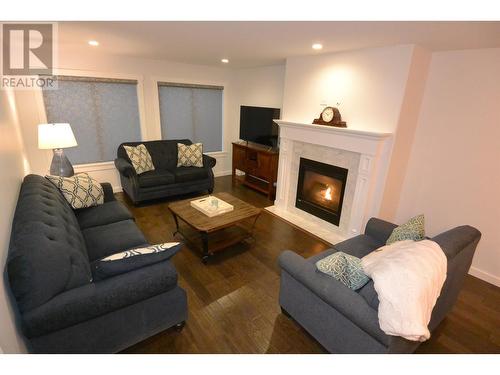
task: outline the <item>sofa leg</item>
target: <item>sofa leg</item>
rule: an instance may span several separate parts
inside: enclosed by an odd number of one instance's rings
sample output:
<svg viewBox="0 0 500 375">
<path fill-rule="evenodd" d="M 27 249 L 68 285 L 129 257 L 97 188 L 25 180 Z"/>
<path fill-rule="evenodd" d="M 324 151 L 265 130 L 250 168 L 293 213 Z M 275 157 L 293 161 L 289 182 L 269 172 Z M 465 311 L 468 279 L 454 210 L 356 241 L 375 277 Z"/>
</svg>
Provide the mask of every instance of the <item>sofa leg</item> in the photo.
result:
<svg viewBox="0 0 500 375">
<path fill-rule="evenodd" d="M 282 307 L 280 305 L 281 311 L 281 313 L 287 317 L 290 318 L 292 318 L 290 314 Z"/>
<path fill-rule="evenodd" d="M 175 330 L 178 332 L 182 331 L 182 330 L 184 327 L 186 323 L 187 322 L 183 321 L 179 323 L 174 326 Z"/>
<path fill-rule="evenodd" d="M 211 195 L 213 193 L 214 189 L 212 188 L 213 189 L 208 189 L 208 193 Z"/>
</svg>

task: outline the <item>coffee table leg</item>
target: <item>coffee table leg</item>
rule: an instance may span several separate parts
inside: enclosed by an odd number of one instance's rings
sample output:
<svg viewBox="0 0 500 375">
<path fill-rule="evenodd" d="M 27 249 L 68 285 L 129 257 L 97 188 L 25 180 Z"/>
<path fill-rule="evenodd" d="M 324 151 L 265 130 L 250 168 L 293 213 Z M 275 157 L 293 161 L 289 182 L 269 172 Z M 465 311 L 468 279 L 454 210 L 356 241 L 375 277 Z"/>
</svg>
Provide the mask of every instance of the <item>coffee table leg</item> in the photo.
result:
<svg viewBox="0 0 500 375">
<path fill-rule="evenodd" d="M 207 262 L 209 257 L 208 240 L 208 233 L 204 232 L 202 232 L 201 235 L 202 239 L 203 251 L 202 257 L 202 261 L 205 265 Z"/>
<path fill-rule="evenodd" d="M 253 235 L 254 229 L 257 221 L 260 216 L 260 212 L 255 218 L 251 227 L 251 230 L 250 231 L 253 237 Z"/>
<path fill-rule="evenodd" d="M 173 234 L 174 237 L 178 232 L 179 234 L 179 225 L 177 215 L 173 213 L 173 217 L 176 225 L 176 229 L 174 233 Z"/>
</svg>

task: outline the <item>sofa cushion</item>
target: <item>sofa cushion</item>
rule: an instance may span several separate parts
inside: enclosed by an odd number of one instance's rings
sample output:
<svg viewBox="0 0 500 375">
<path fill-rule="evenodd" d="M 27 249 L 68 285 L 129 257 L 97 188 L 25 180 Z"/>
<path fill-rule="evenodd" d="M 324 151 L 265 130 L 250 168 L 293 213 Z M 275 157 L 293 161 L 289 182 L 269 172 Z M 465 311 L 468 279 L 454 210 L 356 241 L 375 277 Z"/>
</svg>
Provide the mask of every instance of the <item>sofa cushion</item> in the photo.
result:
<svg viewBox="0 0 500 375">
<path fill-rule="evenodd" d="M 203 147 L 202 143 L 195 143 L 191 145 L 185 145 L 181 143 L 178 143 L 178 154 L 177 167 L 196 167 L 200 168 L 203 167 Z"/>
<path fill-rule="evenodd" d="M 140 144 L 136 146 L 124 146 L 125 151 L 126 151 L 130 161 L 137 174 L 141 174 L 145 172 L 151 171 L 155 169 L 151 156 L 148 151 L 144 144 Z"/>
<path fill-rule="evenodd" d="M 363 271 L 361 264 L 361 259 L 339 251 L 320 260 L 316 264 L 318 271 L 322 272 L 336 279 L 349 288 L 354 290 L 358 290 L 368 282 L 369 278 Z"/>
<path fill-rule="evenodd" d="M 364 286 L 356 291 L 359 294 L 365 299 L 369 306 L 376 310 L 378 309 L 379 299 L 378 301 L 378 296 L 374 288 L 373 284 L 373 280 L 369 280 Z M 338 251 L 336 248 L 332 248 L 326 250 L 307 259 L 308 263 L 316 264 L 320 260 Z M 359 248 L 359 252 L 364 252 L 363 248 Z M 368 253 L 372 251 L 367 248 Z M 381 246 L 377 246 L 377 248 Z"/>
<path fill-rule="evenodd" d="M 208 170 L 204 168 L 192 167 L 177 167 L 173 172 L 175 177 L 175 181 L 179 183 L 184 182 L 195 181 L 202 180 L 208 178 Z"/>
<path fill-rule="evenodd" d="M 334 245 L 334 247 L 337 251 L 341 251 L 347 254 L 361 258 L 368 254 L 374 250 L 384 245 L 371 237 L 366 235 L 359 235 Z"/>
<path fill-rule="evenodd" d="M 425 239 L 425 230 L 424 215 L 419 215 L 412 218 L 405 223 L 395 228 L 387 240 L 385 245 L 389 245 L 395 242 L 399 241 L 408 240 L 419 241 Z"/>
<path fill-rule="evenodd" d="M 140 302 L 175 288 L 177 284 L 177 272 L 170 261 L 165 261 L 101 281 L 91 283 L 82 287 L 62 293 L 41 306 L 23 315 L 23 330 L 26 336 L 30 338 L 46 334 L 84 322 L 103 315 Z M 137 316 L 137 319 L 145 319 L 145 316 Z"/>
<path fill-rule="evenodd" d="M 152 187 L 166 185 L 171 184 L 175 182 L 175 177 L 171 172 L 163 170 L 156 170 L 152 171 L 146 172 L 138 176 L 138 182 L 140 187 Z"/>
<path fill-rule="evenodd" d="M 34 175 L 27 175 L 23 181 L 12 225 L 10 248 L 7 263 L 7 270 L 11 288 L 21 312 L 30 310 L 46 302 L 55 296 L 67 290 L 90 283 L 92 277 L 84 239 L 73 211 L 64 197 L 54 185 L 42 176 Z"/>
<path fill-rule="evenodd" d="M 165 243 L 130 249 L 106 257 L 96 261 L 91 264 L 94 280 L 100 280 L 124 273 L 169 259 L 177 253 L 182 248 L 183 244 L 179 242 L 168 242 Z"/>
<path fill-rule="evenodd" d="M 134 221 L 130 220 L 125 220 L 105 225 L 88 228 L 83 230 L 83 234 L 87 247 L 88 254 L 90 261 L 93 261 L 124 250 L 142 246 L 148 243 Z"/>
<path fill-rule="evenodd" d="M 60 191 L 73 209 L 77 209 L 95 206 L 104 203 L 104 192 L 103 188 L 99 182 L 91 177 L 88 173 L 78 173 L 71 177 L 55 176 L 47 175 L 46 178 L 54 184 Z"/>
<path fill-rule="evenodd" d="M 120 221 L 133 219 L 133 217 L 129 210 L 120 202 L 116 201 L 110 201 L 99 206 L 76 210 L 75 214 L 81 230 L 92 227 L 104 225 Z"/>
</svg>

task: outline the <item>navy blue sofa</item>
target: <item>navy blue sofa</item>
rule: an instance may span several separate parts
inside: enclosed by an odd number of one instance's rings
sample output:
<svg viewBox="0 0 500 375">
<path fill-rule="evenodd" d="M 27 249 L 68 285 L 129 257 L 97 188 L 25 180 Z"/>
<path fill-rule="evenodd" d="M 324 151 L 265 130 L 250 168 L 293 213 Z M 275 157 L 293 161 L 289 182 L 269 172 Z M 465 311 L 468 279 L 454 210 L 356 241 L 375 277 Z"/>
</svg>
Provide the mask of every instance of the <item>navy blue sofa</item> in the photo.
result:
<svg viewBox="0 0 500 375">
<path fill-rule="evenodd" d="M 187 318 L 187 300 L 185 291 L 178 286 L 176 269 L 169 260 L 164 261 L 99 281 L 93 281 L 90 262 L 120 251 L 148 244 L 129 211 L 114 198 L 111 185 L 102 183 L 105 193 L 105 204 L 98 206 L 74 211 L 56 187 L 42 176 L 28 175 L 23 181 L 12 226 L 10 246 L 6 267 L 10 286 L 18 308 L 22 331 L 27 340 L 30 351 L 37 353 L 113 353 L 128 347 L 172 326 L 182 326 Z"/>
<path fill-rule="evenodd" d="M 178 140 L 162 140 L 138 142 L 125 142 L 118 147 L 115 165 L 119 172 L 123 190 L 135 204 L 148 200 L 195 192 L 207 191 L 212 194 L 214 186 L 214 175 L 212 169 L 216 164 L 216 159 L 204 154 L 203 159 L 203 167 L 177 167 L 177 143 L 192 145 L 191 141 L 186 139 Z M 151 156 L 155 170 L 137 175 L 123 146 L 136 146 L 140 144 L 144 144 Z"/>
</svg>

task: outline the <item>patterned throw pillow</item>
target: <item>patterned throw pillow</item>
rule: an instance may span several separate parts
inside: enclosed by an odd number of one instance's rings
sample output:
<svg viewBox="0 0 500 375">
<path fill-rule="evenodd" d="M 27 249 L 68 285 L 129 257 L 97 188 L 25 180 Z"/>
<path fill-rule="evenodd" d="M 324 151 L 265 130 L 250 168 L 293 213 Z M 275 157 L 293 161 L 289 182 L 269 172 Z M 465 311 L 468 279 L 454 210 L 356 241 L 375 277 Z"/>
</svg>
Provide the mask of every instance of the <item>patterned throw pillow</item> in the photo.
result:
<svg viewBox="0 0 500 375">
<path fill-rule="evenodd" d="M 177 167 L 183 166 L 186 167 L 194 166 L 195 167 L 203 167 L 203 148 L 202 143 L 195 143 L 189 146 L 179 143 L 178 144 L 178 158 Z"/>
<path fill-rule="evenodd" d="M 136 147 L 130 146 L 123 146 L 137 174 L 141 174 L 145 172 L 155 170 L 152 160 L 151 156 L 144 144 L 140 144 Z"/>
<path fill-rule="evenodd" d="M 44 176 L 50 181 L 59 189 L 73 209 L 80 209 L 99 205 L 104 203 L 104 192 L 101 184 L 86 173 L 79 173 L 70 177 L 54 176 L 50 175 Z"/>
<path fill-rule="evenodd" d="M 316 264 L 316 266 L 319 271 L 331 276 L 353 290 L 359 289 L 367 283 L 370 279 L 363 271 L 361 265 L 361 259 L 342 252 L 337 252 L 320 260 Z"/>
<path fill-rule="evenodd" d="M 419 241 L 425 239 L 425 230 L 424 215 L 421 214 L 412 218 L 406 223 L 395 228 L 386 242 L 386 245 L 389 245 L 395 242 L 405 240 L 410 240 Z"/>
<path fill-rule="evenodd" d="M 182 248 L 183 244 L 180 242 L 168 242 L 165 243 L 139 248 L 132 249 L 117 253 L 91 263 L 94 279 L 98 280 L 124 273 L 169 259 L 177 253 Z"/>
</svg>

